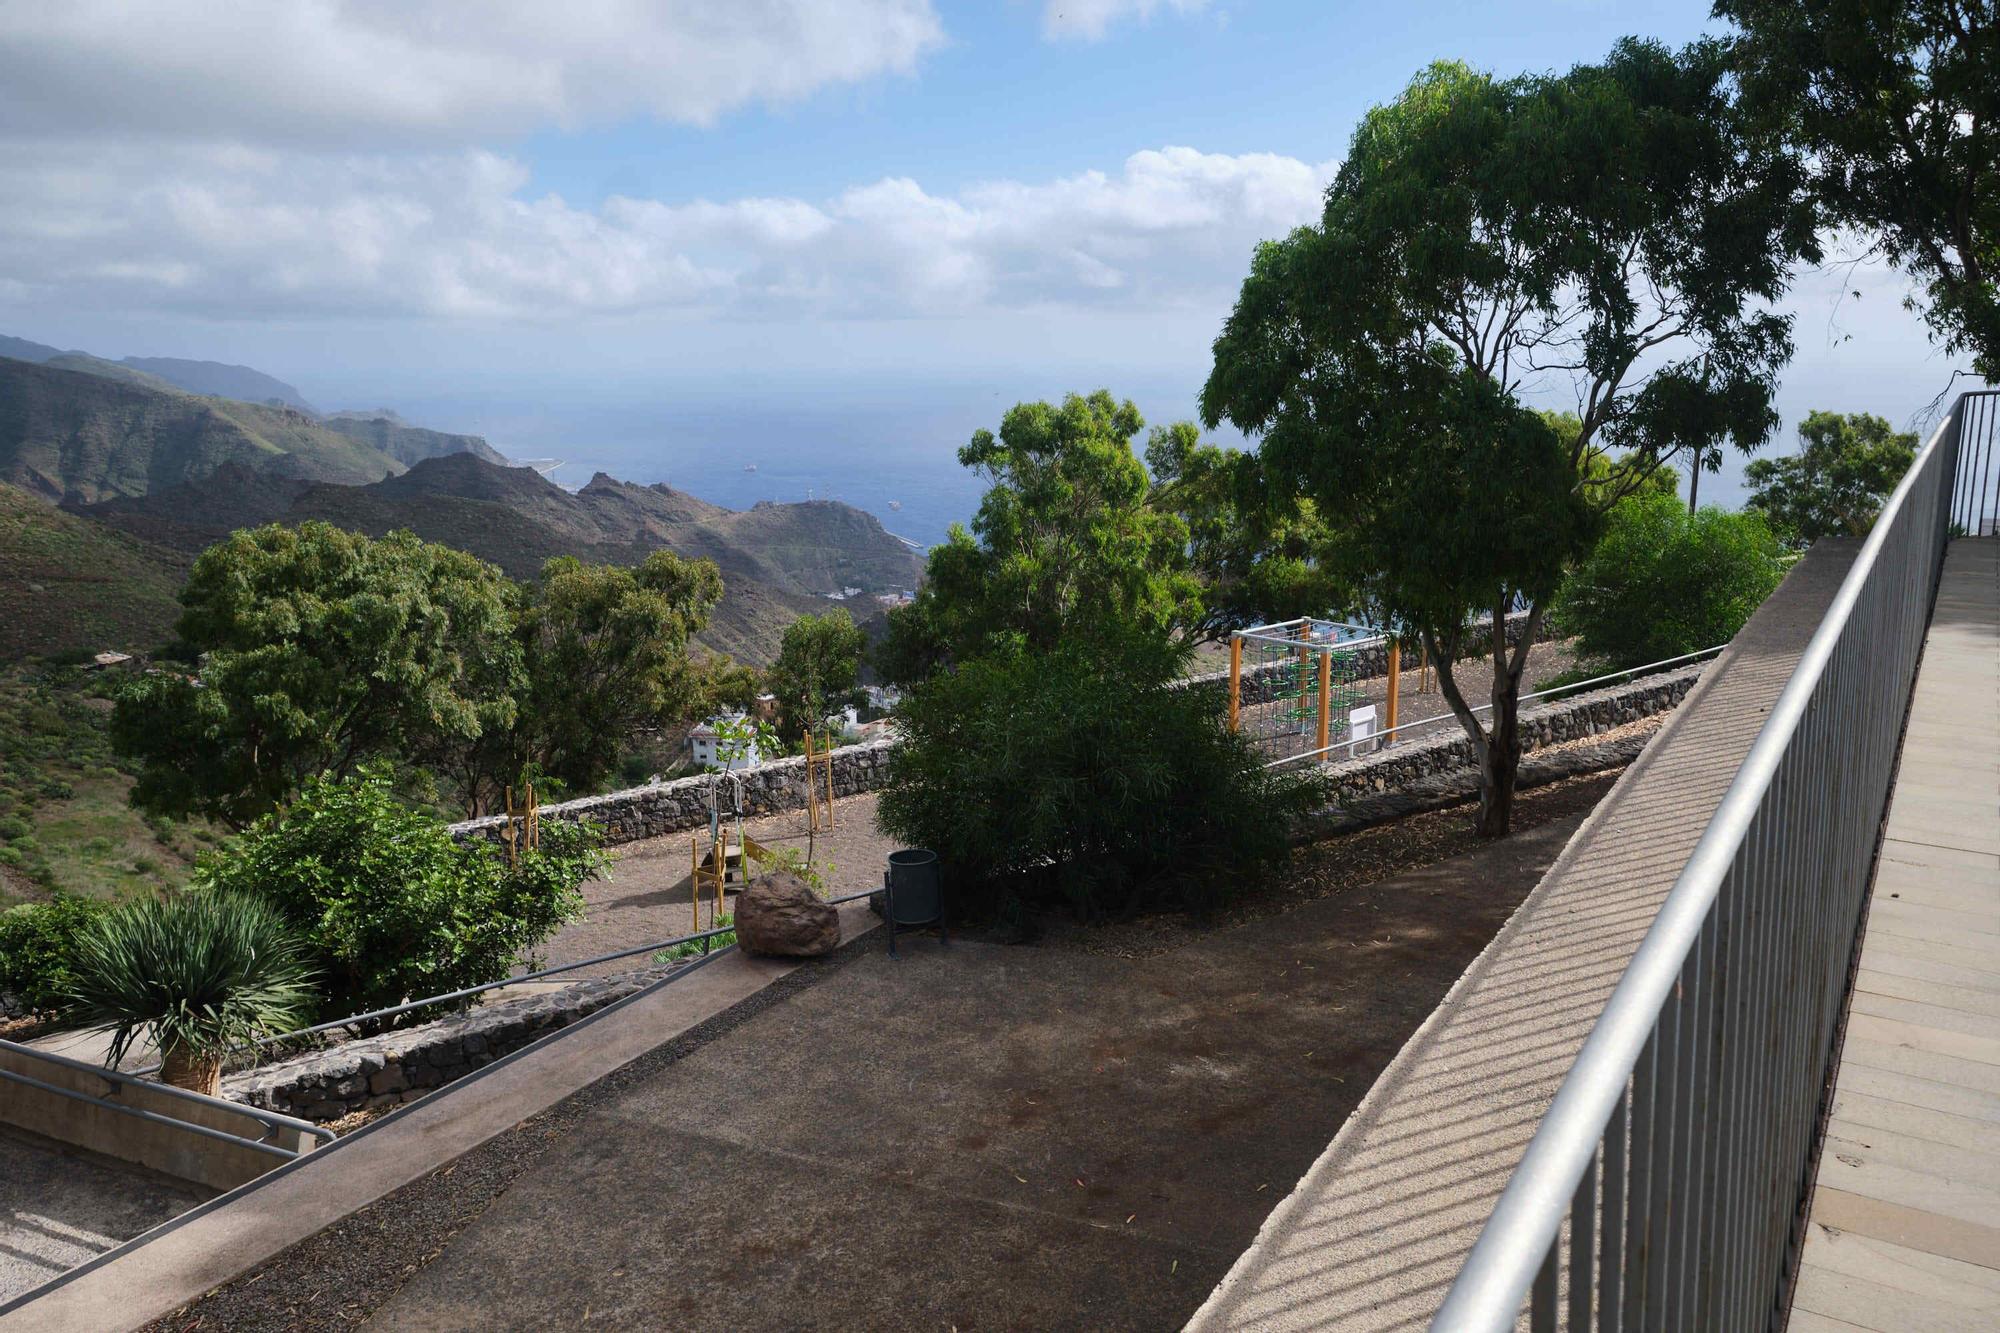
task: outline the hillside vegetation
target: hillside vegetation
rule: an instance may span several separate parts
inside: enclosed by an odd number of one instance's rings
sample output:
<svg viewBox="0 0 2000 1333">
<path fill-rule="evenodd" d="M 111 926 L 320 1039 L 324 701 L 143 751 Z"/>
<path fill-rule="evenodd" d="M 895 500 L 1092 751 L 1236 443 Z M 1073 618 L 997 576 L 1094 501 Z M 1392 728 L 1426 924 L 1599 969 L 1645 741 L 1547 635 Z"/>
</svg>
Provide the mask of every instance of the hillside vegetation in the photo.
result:
<svg viewBox="0 0 2000 1333">
<path fill-rule="evenodd" d="M 39 363 L 0 357 L 0 479 L 52 501 L 82 504 L 143 495 L 206 477 L 228 463 L 301 480 L 363 485 L 402 472 L 411 462 L 464 450 L 494 461 L 501 457 L 477 437 L 447 434 L 376 419 L 321 420 L 299 409 L 188 393 L 147 372 L 80 354 L 64 353 Z"/>
<path fill-rule="evenodd" d="M 109 649 L 148 649 L 169 638 L 178 610 L 175 598 L 188 564 L 188 556 L 55 508 L 11 486 L 0 484 L 0 660 Z"/>
<path fill-rule="evenodd" d="M 656 548 L 713 560 L 724 575 L 725 595 L 696 644 L 756 666 L 773 661 L 784 626 L 801 613 L 827 608 L 824 594 L 850 585 L 873 592 L 914 586 L 922 569 L 918 558 L 868 514 L 836 502 L 760 506 L 732 512 L 667 487 L 633 485 L 600 475 L 578 493 L 567 492 L 530 469 L 495 465 L 467 451 L 418 462 L 406 472 L 363 487 L 305 482 L 239 464 L 226 465 L 204 480 L 82 508 L 79 512 L 134 536 L 193 555 L 233 529 L 264 523 L 320 519 L 376 537 L 398 529 L 478 555 L 519 579 L 534 578 L 552 557 L 571 554 L 589 562 L 635 565 Z"/>
</svg>

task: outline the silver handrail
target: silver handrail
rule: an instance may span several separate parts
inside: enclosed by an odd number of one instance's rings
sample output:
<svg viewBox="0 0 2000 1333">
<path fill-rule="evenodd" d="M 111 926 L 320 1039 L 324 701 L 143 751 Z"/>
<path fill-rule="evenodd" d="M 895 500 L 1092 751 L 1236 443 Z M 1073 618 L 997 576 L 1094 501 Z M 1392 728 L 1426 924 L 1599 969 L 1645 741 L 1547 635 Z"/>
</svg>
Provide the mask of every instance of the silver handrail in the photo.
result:
<svg viewBox="0 0 2000 1333">
<path fill-rule="evenodd" d="M 1569 1326 L 1666 1327 L 1751 1328 L 1768 1325 L 1798 1239 L 1798 1207 L 1809 1178 L 1815 1125 L 1888 787 L 1954 509 L 1954 488 L 1978 470 L 1959 466 L 1960 425 L 1977 394 L 1962 396 L 1891 495 L 1729 788 L 1575 1060 L 1432 1323 L 1433 1330 L 1513 1330 L 1526 1298 L 1532 1330 L 1554 1329 L 1566 1306 Z"/>
<path fill-rule="evenodd" d="M 114 1086 L 142 1086 L 150 1092 L 209 1108 L 231 1112 L 264 1125 L 266 1129 L 265 1138 L 280 1129 L 290 1129 L 331 1143 L 337 1135 L 314 1123 L 276 1112 L 206 1095 L 172 1085 L 149 1080 L 135 1074 L 0 1038 L 0 1052 L 9 1052 L 95 1076 Z M 87 1093 L 79 1095 L 92 1100 Z"/>
</svg>

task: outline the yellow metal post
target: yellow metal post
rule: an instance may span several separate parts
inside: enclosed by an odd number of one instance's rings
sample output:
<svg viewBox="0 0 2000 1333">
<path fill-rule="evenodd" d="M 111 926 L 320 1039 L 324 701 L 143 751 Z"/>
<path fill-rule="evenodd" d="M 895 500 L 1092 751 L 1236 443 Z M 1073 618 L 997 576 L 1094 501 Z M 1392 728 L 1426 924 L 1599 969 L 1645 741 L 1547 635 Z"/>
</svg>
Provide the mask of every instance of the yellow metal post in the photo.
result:
<svg viewBox="0 0 2000 1333">
<path fill-rule="evenodd" d="M 701 903 L 701 884 L 700 861 L 697 838 L 691 834 L 690 841 L 691 872 L 690 877 L 691 907 L 692 911 L 691 933 L 700 933 L 699 911 Z"/>
<path fill-rule="evenodd" d="M 1397 726 L 1400 683 L 1402 648 L 1400 641 L 1392 636 L 1388 642 L 1388 663 L 1385 730 L 1392 730 Z"/>
<path fill-rule="evenodd" d="M 1230 643 L 1228 722 L 1231 733 L 1238 732 L 1240 722 L 1242 642 L 1240 636 L 1232 635 Z"/>
<path fill-rule="evenodd" d="M 1319 653 L 1318 674 L 1318 696 L 1316 749 L 1323 756 L 1329 746 L 1331 697 L 1331 650 L 1324 650 Z"/>
</svg>

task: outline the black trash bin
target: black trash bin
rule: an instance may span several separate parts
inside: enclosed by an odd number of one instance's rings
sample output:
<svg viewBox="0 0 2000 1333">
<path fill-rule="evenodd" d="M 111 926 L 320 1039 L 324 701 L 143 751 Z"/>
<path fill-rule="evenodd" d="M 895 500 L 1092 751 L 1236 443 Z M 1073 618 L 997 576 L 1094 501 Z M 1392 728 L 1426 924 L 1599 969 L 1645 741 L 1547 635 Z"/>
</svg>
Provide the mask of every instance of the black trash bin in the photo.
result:
<svg viewBox="0 0 2000 1333">
<path fill-rule="evenodd" d="M 935 926 L 939 929 L 941 942 L 948 947 L 948 928 L 946 908 L 936 853 L 927 849 L 901 849 L 889 853 L 884 873 L 884 916 L 889 928 L 889 953 L 897 958 L 896 939 L 899 930 Z"/>
</svg>

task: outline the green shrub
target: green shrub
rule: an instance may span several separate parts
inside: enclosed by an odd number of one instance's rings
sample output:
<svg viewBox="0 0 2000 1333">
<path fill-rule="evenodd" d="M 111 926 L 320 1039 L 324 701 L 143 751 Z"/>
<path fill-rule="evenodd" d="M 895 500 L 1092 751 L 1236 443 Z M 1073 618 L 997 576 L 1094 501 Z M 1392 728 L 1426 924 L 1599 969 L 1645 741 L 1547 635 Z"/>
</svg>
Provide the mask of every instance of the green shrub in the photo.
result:
<svg viewBox="0 0 2000 1333">
<path fill-rule="evenodd" d="M 1577 637 L 1583 654 L 1614 669 L 1675 657 L 1728 641 L 1781 580 L 1785 566 L 1782 548 L 1761 515 L 1754 512 L 1733 513 L 1709 506 L 1691 515 L 1679 501 L 1664 495 L 1639 495 L 1615 506 L 1602 538 L 1566 580 L 1553 607 L 1554 620 Z"/>
<path fill-rule="evenodd" d="M 129 903 L 102 915 L 76 937 L 66 1018 L 80 1026 L 107 1029 L 111 1033 L 110 1064 L 121 1060 L 134 1039 L 144 1032 L 162 1053 L 164 1081 L 211 1095 L 217 1093 L 222 1056 L 231 1047 L 302 1025 L 313 1000 L 310 969 L 298 942 L 276 906 L 245 895 L 207 891 L 184 891 Z"/>
<path fill-rule="evenodd" d="M 1072 639 L 1047 652 L 1004 651 L 962 663 L 913 688 L 896 711 L 902 736 L 878 812 L 882 828 L 907 843 L 936 850 L 957 912 L 1013 918 L 1040 901 L 1061 900 L 1086 919 L 1153 906 L 1215 907 L 1236 886 L 1287 852 L 1287 822 L 1312 796 L 1308 783 L 1265 771 L 1253 749 L 1223 726 L 1221 701 L 1209 692 L 1174 687 L 1188 654 L 1153 634 L 1105 627 L 1087 641 Z"/>
<path fill-rule="evenodd" d="M 541 846 L 510 870 L 499 848 L 483 841 L 456 843 L 439 817 L 400 804 L 386 771 L 368 770 L 353 778 L 312 780 L 289 809 L 266 816 L 199 863 L 196 883 L 259 896 L 273 903 L 306 941 L 320 979 L 323 1021 L 502 978 L 583 907 L 579 884 L 604 866 L 595 827 L 553 819 L 541 825 Z"/>
<path fill-rule="evenodd" d="M 32 825 L 25 819 L 15 814 L 0 818 L 0 840 L 13 841 L 30 835 Z"/>
<path fill-rule="evenodd" d="M 14 995 L 34 1014 L 50 1014 L 63 1007 L 72 980 L 76 941 L 79 935 L 106 911 L 104 903 L 61 893 L 45 902 L 22 904 L 0 913 L 0 991 Z"/>
</svg>

